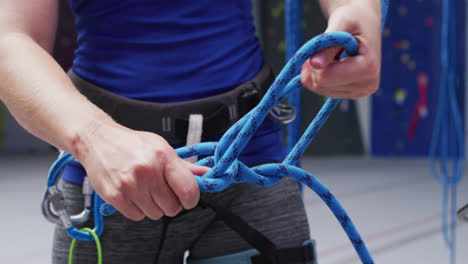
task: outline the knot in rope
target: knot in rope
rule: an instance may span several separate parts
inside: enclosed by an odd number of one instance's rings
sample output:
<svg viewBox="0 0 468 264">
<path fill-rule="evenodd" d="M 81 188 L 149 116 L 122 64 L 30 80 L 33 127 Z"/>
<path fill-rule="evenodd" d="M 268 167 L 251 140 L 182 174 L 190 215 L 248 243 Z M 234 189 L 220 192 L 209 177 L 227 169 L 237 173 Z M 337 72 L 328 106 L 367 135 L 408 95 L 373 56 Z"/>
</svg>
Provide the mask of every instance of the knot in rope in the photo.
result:
<svg viewBox="0 0 468 264">
<path fill-rule="evenodd" d="M 262 122 L 273 108 L 288 96 L 292 91 L 303 87 L 300 81 L 300 71 L 303 64 L 318 51 L 331 46 L 342 46 L 344 50 L 341 58 L 350 55 L 356 55 L 358 48 L 357 41 L 347 32 L 333 32 L 319 35 L 302 46 L 285 66 L 258 105 L 229 129 L 223 136 L 219 142 L 207 142 L 175 149 L 180 158 L 186 158 L 194 156 L 207 156 L 195 164 L 213 168 L 204 175 L 195 177 L 201 191 L 208 192 L 222 191 L 233 183 L 248 182 L 257 186 L 268 187 L 278 182 L 281 178 L 286 176 L 296 179 L 311 188 L 329 207 L 348 236 L 363 263 L 368 264 L 374 263 L 366 247 L 353 223 L 337 199 L 319 180 L 300 168 L 294 166 L 338 103 L 340 99 L 328 99 L 295 146 L 286 157 L 282 163 L 271 163 L 250 168 L 238 160 L 240 154 Z M 95 194 L 94 211 L 95 224 L 98 231 L 102 231 L 102 216 L 113 214 L 117 210 L 112 206 L 103 202 L 99 195 Z M 54 164 L 49 176 L 49 183 L 55 182 L 59 172 L 73 157 L 69 154 L 64 154 Z M 71 226 L 66 230 L 71 237 L 80 240 L 90 241 L 95 238 Z"/>
<path fill-rule="evenodd" d="M 266 187 L 277 183 L 285 174 L 285 165 L 293 165 L 300 157 L 305 149 L 339 101 L 330 98 L 311 124 L 311 131 L 306 131 L 303 137 L 291 151 L 283 163 L 275 166 L 276 170 L 266 169 L 270 172 L 265 175 L 265 164 L 251 169 L 238 160 L 239 155 L 248 143 L 262 122 L 273 108 L 295 90 L 303 87 L 300 81 L 300 71 L 302 66 L 309 58 L 322 49 L 332 46 L 343 46 L 346 55 L 353 55 L 357 53 L 358 47 L 357 41 L 347 32 L 333 32 L 319 35 L 309 41 L 300 48 L 282 70 L 268 91 L 257 106 L 235 124 L 224 134 L 219 143 L 211 142 L 203 143 L 177 149 L 176 151 L 181 158 L 204 155 L 208 157 L 201 160 L 195 164 L 213 167 L 210 171 L 202 177 L 195 176 L 202 192 L 213 192 L 223 190 L 233 183 L 248 182 L 257 186 Z"/>
</svg>

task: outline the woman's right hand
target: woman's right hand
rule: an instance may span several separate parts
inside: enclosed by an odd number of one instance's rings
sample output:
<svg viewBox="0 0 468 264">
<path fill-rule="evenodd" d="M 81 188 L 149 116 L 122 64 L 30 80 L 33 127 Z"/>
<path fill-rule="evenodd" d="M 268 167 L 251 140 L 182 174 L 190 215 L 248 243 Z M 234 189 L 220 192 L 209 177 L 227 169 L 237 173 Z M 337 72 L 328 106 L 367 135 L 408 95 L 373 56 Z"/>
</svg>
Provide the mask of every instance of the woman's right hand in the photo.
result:
<svg viewBox="0 0 468 264">
<path fill-rule="evenodd" d="M 74 144 L 76 158 L 82 163 L 95 190 L 106 202 L 112 205 L 126 217 L 136 221 L 141 220 L 146 216 L 155 220 L 160 218 L 164 215 L 172 217 L 178 214 L 183 209 L 191 209 L 197 205 L 200 195 L 198 185 L 193 175 L 202 175 L 210 170 L 208 168 L 192 164 L 178 157 L 174 149 L 161 137 L 153 133 L 132 130 L 116 124 L 99 124 L 95 129 L 91 129 Z"/>
<path fill-rule="evenodd" d="M 130 130 L 117 124 L 107 115 L 78 92 L 62 69 L 49 54 L 53 46 L 58 13 L 58 0 L 1 0 L 0 6 L 0 98 L 19 123 L 32 134 L 56 147 L 74 155 L 84 166 L 95 189 L 100 196 L 130 219 L 140 220 L 147 216 L 153 219 L 159 219 L 162 215 L 175 216 L 182 208 L 191 209 L 197 204 L 199 197 L 199 188 L 192 174 L 205 174 L 209 168 L 193 165 L 180 159 L 164 139 L 155 134 Z"/>
</svg>

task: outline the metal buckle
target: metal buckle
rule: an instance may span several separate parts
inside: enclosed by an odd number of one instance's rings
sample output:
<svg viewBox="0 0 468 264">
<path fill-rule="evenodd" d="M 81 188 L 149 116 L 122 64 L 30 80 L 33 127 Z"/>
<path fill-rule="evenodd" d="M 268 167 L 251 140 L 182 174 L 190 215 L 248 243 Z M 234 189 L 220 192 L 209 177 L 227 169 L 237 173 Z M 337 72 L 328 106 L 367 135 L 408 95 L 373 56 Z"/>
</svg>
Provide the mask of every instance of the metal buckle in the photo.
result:
<svg viewBox="0 0 468 264">
<path fill-rule="evenodd" d="M 287 124 L 292 122 L 296 117 L 296 109 L 294 106 L 287 104 L 280 103 L 274 107 L 269 113 L 269 116 L 274 119 L 281 122 L 283 124 Z"/>
</svg>

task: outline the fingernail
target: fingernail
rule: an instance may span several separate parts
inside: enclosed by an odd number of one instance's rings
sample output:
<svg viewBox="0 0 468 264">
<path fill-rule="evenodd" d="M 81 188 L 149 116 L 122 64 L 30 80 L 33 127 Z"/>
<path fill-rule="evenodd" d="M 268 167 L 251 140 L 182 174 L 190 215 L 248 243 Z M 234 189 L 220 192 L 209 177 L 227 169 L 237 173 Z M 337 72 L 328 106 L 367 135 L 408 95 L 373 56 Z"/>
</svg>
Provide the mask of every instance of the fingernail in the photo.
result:
<svg viewBox="0 0 468 264">
<path fill-rule="evenodd" d="M 325 53 L 321 52 L 318 52 L 318 53 L 311 57 L 309 61 L 310 65 L 315 69 L 321 69 L 324 67 L 326 59 L 326 57 Z"/>
</svg>

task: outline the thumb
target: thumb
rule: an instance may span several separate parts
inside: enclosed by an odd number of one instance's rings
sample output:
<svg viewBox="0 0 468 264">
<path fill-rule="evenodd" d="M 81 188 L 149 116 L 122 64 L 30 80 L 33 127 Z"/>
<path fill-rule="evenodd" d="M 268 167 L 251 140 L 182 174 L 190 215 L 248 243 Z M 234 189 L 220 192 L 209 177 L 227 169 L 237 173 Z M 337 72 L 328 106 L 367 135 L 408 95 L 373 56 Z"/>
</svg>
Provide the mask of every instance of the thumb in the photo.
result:
<svg viewBox="0 0 468 264">
<path fill-rule="evenodd" d="M 202 176 L 206 173 L 211 170 L 211 168 L 203 166 L 201 166 L 193 164 L 192 163 L 185 160 L 182 160 L 188 168 L 193 174 L 198 176 Z"/>
<path fill-rule="evenodd" d="M 318 52 L 311 57 L 309 62 L 313 69 L 319 70 L 324 68 L 339 58 L 343 50 L 343 48 L 338 46 L 333 46 L 326 48 Z"/>
</svg>

